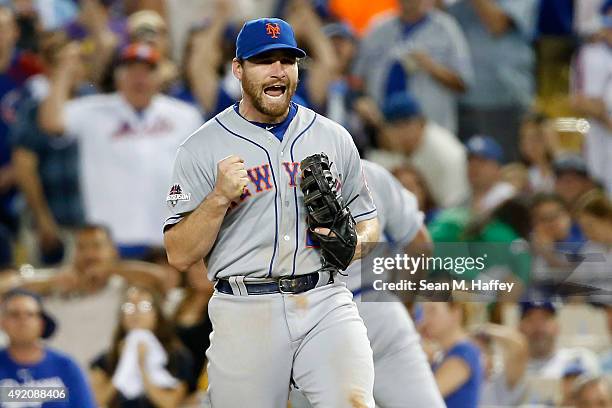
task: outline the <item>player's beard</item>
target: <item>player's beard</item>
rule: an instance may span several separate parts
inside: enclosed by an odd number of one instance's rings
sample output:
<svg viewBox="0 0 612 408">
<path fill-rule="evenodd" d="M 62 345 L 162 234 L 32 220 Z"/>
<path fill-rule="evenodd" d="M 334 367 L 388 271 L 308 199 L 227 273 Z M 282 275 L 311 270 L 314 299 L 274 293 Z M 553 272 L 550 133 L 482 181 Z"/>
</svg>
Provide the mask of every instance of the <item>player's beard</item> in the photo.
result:
<svg viewBox="0 0 612 408">
<path fill-rule="evenodd" d="M 264 89 L 272 84 L 262 85 L 250 80 L 245 70 L 242 79 L 242 84 L 243 92 L 248 96 L 252 103 L 254 108 L 265 115 L 274 118 L 279 117 L 287 113 L 290 102 L 296 90 L 297 83 L 292 83 L 289 79 L 282 84 L 286 87 L 284 94 L 276 100 L 273 100 L 264 93 Z"/>
</svg>

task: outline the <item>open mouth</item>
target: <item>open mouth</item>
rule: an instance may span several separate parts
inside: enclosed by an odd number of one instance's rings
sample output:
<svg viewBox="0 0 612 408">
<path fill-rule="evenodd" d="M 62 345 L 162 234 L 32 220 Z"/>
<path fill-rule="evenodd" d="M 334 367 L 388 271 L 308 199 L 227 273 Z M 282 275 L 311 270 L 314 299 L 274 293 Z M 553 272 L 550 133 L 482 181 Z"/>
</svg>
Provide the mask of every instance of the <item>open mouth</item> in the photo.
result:
<svg viewBox="0 0 612 408">
<path fill-rule="evenodd" d="M 287 87 L 284 85 L 275 85 L 264 88 L 264 93 L 269 96 L 272 97 L 277 98 L 283 96 L 285 92 Z"/>
</svg>

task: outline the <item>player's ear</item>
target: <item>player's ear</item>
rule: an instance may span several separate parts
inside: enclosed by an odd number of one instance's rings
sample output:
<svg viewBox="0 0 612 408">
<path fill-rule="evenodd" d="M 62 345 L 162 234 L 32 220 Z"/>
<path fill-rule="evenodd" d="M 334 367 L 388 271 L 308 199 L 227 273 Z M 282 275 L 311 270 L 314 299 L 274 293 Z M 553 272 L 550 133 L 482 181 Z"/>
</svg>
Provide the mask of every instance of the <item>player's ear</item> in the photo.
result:
<svg viewBox="0 0 612 408">
<path fill-rule="evenodd" d="M 243 61 L 236 58 L 235 57 L 232 61 L 232 71 L 233 75 L 239 80 L 242 80 L 243 68 Z"/>
</svg>

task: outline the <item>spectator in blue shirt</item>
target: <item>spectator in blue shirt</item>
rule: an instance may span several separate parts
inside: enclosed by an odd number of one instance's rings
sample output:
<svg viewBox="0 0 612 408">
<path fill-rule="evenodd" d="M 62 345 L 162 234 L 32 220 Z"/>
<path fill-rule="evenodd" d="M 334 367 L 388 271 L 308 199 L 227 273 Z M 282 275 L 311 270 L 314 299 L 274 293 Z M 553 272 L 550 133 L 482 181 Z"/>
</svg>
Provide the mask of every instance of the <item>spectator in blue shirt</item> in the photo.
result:
<svg viewBox="0 0 612 408">
<path fill-rule="evenodd" d="M 478 406 L 483 376 L 483 365 L 479 348 L 470 340 L 463 327 L 465 317 L 462 304 L 454 302 L 431 302 L 423 304 L 424 317 L 421 330 L 424 337 L 436 343 L 442 349 L 442 353 L 433 363 L 433 368 L 437 384 L 448 408 L 473 408 Z"/>
<path fill-rule="evenodd" d="M 42 302 L 38 296 L 30 292 L 19 289 L 14 289 L 3 296 L 0 306 L 1 318 L 0 323 L 9 340 L 8 348 L 0 349 L 0 386 L 11 387 L 59 387 L 64 388 L 68 398 L 62 401 L 49 401 L 35 406 L 43 408 L 96 408 L 91 391 L 85 377 L 74 361 L 67 355 L 45 346 L 42 340 L 51 336 L 55 328 L 55 321 L 43 310 Z M 0 407 L 7 408 L 13 404 L 0 401 Z"/>
</svg>

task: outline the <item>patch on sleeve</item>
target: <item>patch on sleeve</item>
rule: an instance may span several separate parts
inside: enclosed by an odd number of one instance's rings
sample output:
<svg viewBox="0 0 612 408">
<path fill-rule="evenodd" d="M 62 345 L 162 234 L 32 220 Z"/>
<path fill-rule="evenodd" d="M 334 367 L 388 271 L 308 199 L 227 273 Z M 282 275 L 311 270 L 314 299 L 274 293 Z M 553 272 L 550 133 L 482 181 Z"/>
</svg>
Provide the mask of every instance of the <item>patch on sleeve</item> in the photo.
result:
<svg viewBox="0 0 612 408">
<path fill-rule="evenodd" d="M 189 201 L 191 197 L 191 193 L 183 193 L 181 186 L 178 184 L 174 184 L 171 188 L 169 193 L 165 200 L 174 207 L 179 201 Z"/>
</svg>

